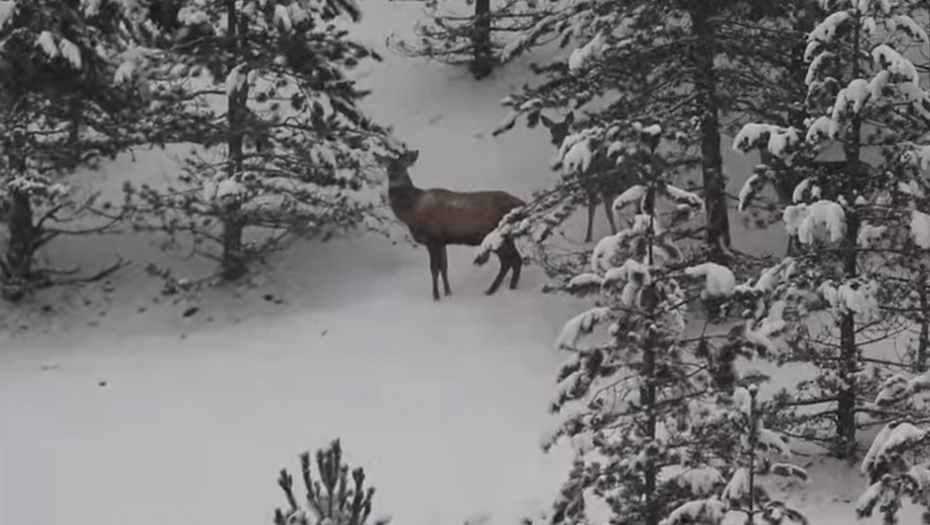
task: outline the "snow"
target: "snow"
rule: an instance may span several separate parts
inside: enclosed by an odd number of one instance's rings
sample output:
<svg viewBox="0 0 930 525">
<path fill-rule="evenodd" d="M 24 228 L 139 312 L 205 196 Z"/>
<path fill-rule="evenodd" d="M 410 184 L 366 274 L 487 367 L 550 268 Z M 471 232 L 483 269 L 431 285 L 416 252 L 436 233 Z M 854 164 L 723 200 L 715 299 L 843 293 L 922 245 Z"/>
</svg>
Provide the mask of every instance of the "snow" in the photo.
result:
<svg viewBox="0 0 930 525">
<path fill-rule="evenodd" d="M 709 499 L 705 500 L 687 502 L 672 512 L 665 521 L 662 522 L 663 525 L 686 525 L 696 523 L 719 523 L 724 517 L 726 513 L 726 505 L 721 501 L 717 499 Z"/>
<path fill-rule="evenodd" d="M 178 21 L 183 24 L 188 25 L 197 25 L 209 22 L 209 15 L 198 6 L 194 5 L 185 5 L 178 11 Z"/>
<path fill-rule="evenodd" d="M 718 264 L 708 262 L 687 268 L 683 271 L 686 275 L 706 278 L 705 290 L 701 293 L 703 297 L 729 296 L 736 290 L 736 283 L 734 274 L 730 269 Z"/>
<path fill-rule="evenodd" d="M 710 495 L 716 487 L 724 482 L 722 474 L 715 468 L 707 466 L 686 469 L 676 475 L 675 480 L 678 485 L 689 490 L 692 493 L 701 496 L 705 496 Z"/>
<path fill-rule="evenodd" d="M 292 21 L 290 15 L 288 11 L 287 6 L 280 4 L 276 4 L 274 12 L 274 24 L 280 24 L 286 31 L 290 31 L 292 28 Z"/>
<path fill-rule="evenodd" d="M 578 314 L 565 324 L 557 340 L 557 347 L 561 349 L 573 349 L 581 338 L 592 331 L 598 324 L 609 318 L 611 310 L 606 307 L 597 307 Z"/>
<path fill-rule="evenodd" d="M 375 512 L 393 514 L 395 524 L 422 525 L 488 520 L 489 525 L 513 523 L 550 505 L 572 460 L 570 449 L 556 447 L 549 456 L 538 451 L 539 435 L 553 423 L 547 407 L 562 357 L 552 346 L 566 320 L 582 312 L 590 303 L 538 292 L 546 281 L 540 268 L 528 266 L 517 290 L 503 289 L 490 299 L 482 294 L 498 268 L 474 268 L 470 249 L 449 247 L 452 297 L 436 305 L 429 295 L 429 271 L 425 250 L 370 235 L 327 243 L 297 243 L 289 253 L 273 258 L 275 270 L 241 287 L 211 292 L 199 304 L 182 297 L 152 299 L 160 284 L 145 275 L 146 262 L 178 262 L 177 254 L 164 255 L 151 237 L 131 231 L 117 236 L 56 244 L 52 253 L 66 263 L 93 268 L 111 254 L 131 254 L 135 264 L 115 278 L 116 290 L 68 289 L 61 300 L 48 300 L 55 314 L 36 313 L 42 303 L 0 317 L 0 523 L 41 523 L 49 525 L 212 523 L 235 525 L 269 523 L 271 511 L 285 502 L 275 482 L 279 469 L 299 470 L 297 454 L 341 437 L 349 463 L 366 468 L 367 479 L 376 487 Z M 438 64 L 409 61 L 385 52 L 385 64 L 360 72 L 360 81 L 375 91 L 367 104 L 377 121 L 393 125 L 407 143 L 425 152 L 412 177 L 421 185 L 469 190 L 503 189 L 524 197 L 557 179 L 545 169 L 551 145 L 537 132 L 520 130 L 493 140 L 484 135 L 502 118 L 497 103 L 513 86 L 529 81 L 525 63 L 478 84 Z M 857 496 L 865 481 L 830 463 L 812 469 L 814 491 L 803 496 L 813 524 L 838 525 L 851 522 L 852 512 L 834 500 Z M 127 172 L 159 185 L 177 169 L 160 151 L 122 157 L 85 176 L 118 197 Z M 410 32 L 422 6 L 407 2 L 376 2 L 366 6 L 361 38 L 378 47 L 389 27 Z M 780 231 L 748 235 L 734 222 L 734 244 L 769 246 L 784 241 Z M 723 511 L 719 499 L 683 506 L 672 518 Z M 127 56 L 113 80 L 129 81 L 144 63 Z M 202 275 L 212 264 L 184 261 L 179 277 Z M 743 160 L 723 152 L 737 192 Z M 183 11 L 185 24 L 207 20 L 196 7 Z M 188 319 L 180 315 L 192 303 L 202 310 Z M 265 292 L 285 299 L 283 306 L 262 299 Z M 633 232 L 651 223 L 637 217 Z"/>
<path fill-rule="evenodd" d="M 836 121 L 828 116 L 820 116 L 811 124 L 806 135 L 806 141 L 809 143 L 815 143 L 826 138 L 834 138 L 838 130 Z"/>
<path fill-rule="evenodd" d="M 77 45 L 65 38 L 61 38 L 59 45 L 59 49 L 63 57 L 76 69 L 82 69 L 82 63 L 81 52 Z"/>
<path fill-rule="evenodd" d="M 0 29 L 2 29 L 7 22 L 12 19 L 16 5 L 16 0 L 2 0 L 0 3 Z"/>
<path fill-rule="evenodd" d="M 583 172 L 589 168 L 593 157 L 590 140 L 580 136 L 569 136 L 566 140 L 566 145 L 562 145 L 565 152 L 562 156 L 562 162 L 566 173 L 570 173 L 577 170 Z"/>
<path fill-rule="evenodd" d="M 820 200 L 810 205 L 800 204 L 786 207 L 782 217 L 789 235 L 797 235 L 800 241 L 805 244 L 811 244 L 815 238 L 822 237 L 824 232 L 828 234 L 830 242 L 836 243 L 843 239 L 846 229 L 845 212 L 840 204 L 826 200 Z"/>
<path fill-rule="evenodd" d="M 247 78 L 242 74 L 243 65 L 240 65 L 231 69 L 225 80 L 225 88 L 227 95 L 230 95 L 242 87 Z"/>
<path fill-rule="evenodd" d="M 605 37 L 602 33 L 598 33 L 593 39 L 583 46 L 574 50 L 571 54 L 568 61 L 569 69 L 574 73 L 579 72 L 590 65 L 590 63 L 599 59 L 606 47 Z"/>
<path fill-rule="evenodd" d="M 872 91 L 869 81 L 859 78 L 851 81 L 849 85 L 838 93 L 833 110 L 832 118 L 835 122 L 849 109 L 850 103 L 852 106 L 851 111 L 856 114 L 862 110 L 865 104 L 869 100 Z"/>
<path fill-rule="evenodd" d="M 679 202 L 693 207 L 697 209 L 704 209 L 704 201 L 697 194 L 677 187 L 671 184 L 665 184 L 665 190 L 669 196 Z"/>
<path fill-rule="evenodd" d="M 613 203 L 612 207 L 615 212 L 619 212 L 624 207 L 629 204 L 641 201 L 645 195 L 647 190 L 646 186 L 640 185 L 634 185 L 618 196 Z"/>
<path fill-rule="evenodd" d="M 46 30 L 41 32 L 37 39 L 38 44 L 49 58 L 54 58 L 58 57 L 60 52 L 58 47 L 55 42 L 55 38 L 51 32 Z"/>
<path fill-rule="evenodd" d="M 765 181 L 763 177 L 758 174 L 753 174 L 741 188 L 738 197 L 738 210 L 743 211 L 746 209 L 751 199 L 759 190 Z"/>
<path fill-rule="evenodd" d="M 723 491 L 722 496 L 725 500 L 739 501 L 749 493 L 749 471 L 745 468 L 738 468 L 733 474 Z"/>
<path fill-rule="evenodd" d="M 857 245 L 862 248 L 869 248 L 874 246 L 884 235 L 888 228 L 887 226 L 876 226 L 872 225 L 865 221 L 860 227 L 857 239 Z"/>
<path fill-rule="evenodd" d="M 915 242 L 921 249 L 930 249 L 930 215 L 913 209 L 910 225 L 911 231 Z"/>
<path fill-rule="evenodd" d="M 830 14 L 812 30 L 808 39 L 810 43 L 805 53 L 805 60 L 810 61 L 814 52 L 817 48 L 812 48 L 810 44 L 821 43 L 829 43 L 835 35 L 839 26 L 851 19 L 850 13 L 846 11 L 838 11 Z"/>
<path fill-rule="evenodd" d="M 906 33 L 917 41 L 917 42 L 926 43 L 930 42 L 926 31 L 912 18 L 906 15 L 894 15 L 893 20 L 896 27 L 903 29 Z"/>
</svg>

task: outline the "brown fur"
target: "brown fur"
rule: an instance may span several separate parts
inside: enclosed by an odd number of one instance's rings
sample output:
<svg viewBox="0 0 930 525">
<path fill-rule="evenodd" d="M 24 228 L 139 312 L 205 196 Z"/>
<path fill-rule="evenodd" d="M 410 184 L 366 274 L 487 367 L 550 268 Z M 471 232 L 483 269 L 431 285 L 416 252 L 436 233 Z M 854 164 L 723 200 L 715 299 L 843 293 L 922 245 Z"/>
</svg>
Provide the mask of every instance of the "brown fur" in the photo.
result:
<svg viewBox="0 0 930 525">
<path fill-rule="evenodd" d="M 444 189 L 421 189 L 414 186 L 406 170 L 417 161 L 418 151 L 406 152 L 395 158 L 381 158 L 388 168 L 389 188 L 388 195 L 392 210 L 397 218 L 407 225 L 415 241 L 427 247 L 430 257 L 434 299 L 439 301 L 438 278 L 441 274 L 446 295 L 451 295 L 447 274 L 448 260 L 445 246 L 452 245 L 478 246 L 482 243 L 486 235 L 495 229 L 503 217 L 513 209 L 525 205 L 524 201 L 506 192 L 498 191 L 457 192 Z M 500 272 L 486 293 L 490 295 L 495 292 L 508 271 L 512 271 L 511 290 L 517 287 L 523 260 L 512 241 L 506 241 L 497 254 L 501 263 Z"/>
</svg>

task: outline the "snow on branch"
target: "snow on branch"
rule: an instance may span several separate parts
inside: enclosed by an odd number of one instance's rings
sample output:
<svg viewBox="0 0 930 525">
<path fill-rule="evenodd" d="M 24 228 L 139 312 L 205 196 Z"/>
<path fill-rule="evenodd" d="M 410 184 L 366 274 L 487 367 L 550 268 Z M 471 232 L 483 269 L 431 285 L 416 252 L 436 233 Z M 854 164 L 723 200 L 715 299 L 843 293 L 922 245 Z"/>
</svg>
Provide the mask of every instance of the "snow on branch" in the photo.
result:
<svg viewBox="0 0 930 525">
<path fill-rule="evenodd" d="M 501 220 L 496 228 L 486 235 L 478 249 L 474 259 L 474 264 L 480 266 L 484 265 L 489 260 L 491 252 L 495 252 L 501 248 L 505 240 L 514 238 L 523 235 L 529 230 L 530 222 L 523 218 L 525 207 L 518 207 L 509 211 Z"/>
<path fill-rule="evenodd" d="M 731 295 L 736 290 L 736 283 L 734 274 L 730 269 L 718 264 L 709 262 L 687 268 L 683 271 L 686 275 L 706 278 L 706 282 L 705 289 L 702 293 L 702 298 L 725 296 Z"/>
<path fill-rule="evenodd" d="M 788 235 L 796 235 L 803 244 L 810 244 L 825 231 L 829 236 L 829 240 L 835 243 L 842 240 L 846 231 L 846 218 L 844 209 L 840 204 L 827 200 L 820 200 L 810 205 L 804 204 L 799 204 L 786 207 L 783 216 Z"/>
<path fill-rule="evenodd" d="M 808 39 L 809 43 L 805 51 L 804 60 L 810 62 L 813 56 L 823 45 L 831 42 L 836 34 L 839 27 L 851 19 L 852 15 L 846 11 L 837 11 L 829 15 L 810 32 Z"/>
<path fill-rule="evenodd" d="M 722 521 L 727 511 L 727 505 L 717 498 L 712 498 L 704 500 L 691 501 L 684 504 L 674 510 L 661 525 L 687 525 L 697 523 L 718 523 Z"/>
<path fill-rule="evenodd" d="M 603 33 L 598 33 L 592 40 L 583 46 L 574 50 L 571 54 L 568 60 L 569 70 L 573 73 L 581 72 L 593 62 L 595 62 L 599 59 L 606 48 L 606 40 Z"/>
<path fill-rule="evenodd" d="M 792 127 L 787 128 L 768 124 L 750 123 L 743 126 L 734 139 L 732 149 L 745 154 L 755 148 L 761 148 L 764 144 L 769 153 L 779 158 L 783 158 L 787 155 L 790 148 L 800 143 L 800 131 Z"/>
<path fill-rule="evenodd" d="M 609 307 L 597 307 L 584 312 L 574 317 L 565 324 L 557 340 L 557 347 L 560 349 L 573 349 L 581 337 L 592 332 L 597 325 L 608 319 L 611 311 Z"/>
<path fill-rule="evenodd" d="M 930 249 L 930 215 L 913 209 L 910 225 L 911 232 L 915 242 L 921 249 Z"/>
<path fill-rule="evenodd" d="M 615 213 L 621 211 L 626 206 L 632 203 L 641 202 L 647 193 L 647 188 L 643 185 L 634 185 L 618 196 L 614 201 L 612 207 Z"/>
</svg>

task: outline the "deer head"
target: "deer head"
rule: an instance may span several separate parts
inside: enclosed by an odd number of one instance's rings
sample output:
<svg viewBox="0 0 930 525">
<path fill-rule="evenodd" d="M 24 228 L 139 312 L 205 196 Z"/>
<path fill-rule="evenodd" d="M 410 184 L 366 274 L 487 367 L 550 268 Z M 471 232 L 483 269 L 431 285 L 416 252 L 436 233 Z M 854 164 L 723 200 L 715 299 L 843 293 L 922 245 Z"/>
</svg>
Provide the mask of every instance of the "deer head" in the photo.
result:
<svg viewBox="0 0 930 525">
<path fill-rule="evenodd" d="M 405 150 L 396 156 L 387 156 L 376 153 L 374 155 L 376 159 L 386 168 L 388 178 L 389 186 L 393 187 L 404 186 L 412 184 L 407 170 L 417 162 L 419 153 L 418 150 Z"/>
<path fill-rule="evenodd" d="M 562 122 L 555 122 L 544 115 L 540 115 L 540 120 L 545 127 L 549 130 L 551 137 L 551 141 L 554 146 L 560 147 L 569 133 L 571 124 L 574 122 L 574 112 L 569 112 Z"/>
</svg>

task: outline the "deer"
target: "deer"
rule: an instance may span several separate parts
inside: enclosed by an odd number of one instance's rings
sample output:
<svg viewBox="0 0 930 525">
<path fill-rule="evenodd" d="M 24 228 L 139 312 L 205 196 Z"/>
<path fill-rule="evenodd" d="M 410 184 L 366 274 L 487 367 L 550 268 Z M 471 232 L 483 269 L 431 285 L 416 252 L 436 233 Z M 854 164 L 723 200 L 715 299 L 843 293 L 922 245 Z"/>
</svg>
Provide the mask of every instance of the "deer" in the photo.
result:
<svg viewBox="0 0 930 525">
<path fill-rule="evenodd" d="M 610 189 L 605 189 L 602 182 L 598 180 L 597 176 L 605 172 L 611 167 L 604 156 L 599 154 L 594 156 L 588 169 L 584 172 L 579 174 L 579 182 L 588 199 L 588 217 L 585 242 L 591 242 L 593 234 L 593 224 L 597 205 L 599 200 L 603 203 L 612 234 L 618 233 L 612 207 L 616 195 Z M 544 115 L 540 115 L 540 120 L 549 131 L 551 136 L 551 143 L 559 149 L 569 134 L 571 124 L 574 122 L 574 112 L 569 112 L 562 122 L 555 122 Z"/>
<path fill-rule="evenodd" d="M 401 153 L 390 156 L 375 154 L 377 160 L 385 166 L 388 180 L 388 199 L 393 214 L 408 227 L 414 241 L 426 247 L 429 255 L 432 278 L 432 292 L 434 301 L 440 301 L 438 280 L 441 275 L 445 296 L 451 295 L 447 272 L 448 268 L 447 245 L 480 246 L 488 234 L 497 228 L 501 220 L 512 210 L 527 205 L 523 200 L 504 191 L 487 191 L 461 192 L 438 188 L 420 189 L 413 184 L 408 171 L 419 159 L 419 150 L 405 150 Z M 485 293 L 490 296 L 497 291 L 507 273 L 511 272 L 510 289 L 516 289 L 522 269 L 523 259 L 512 239 L 506 239 L 496 251 L 500 264 L 499 273 Z"/>
</svg>

